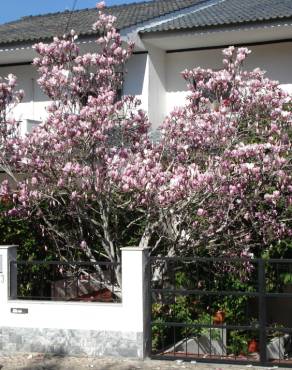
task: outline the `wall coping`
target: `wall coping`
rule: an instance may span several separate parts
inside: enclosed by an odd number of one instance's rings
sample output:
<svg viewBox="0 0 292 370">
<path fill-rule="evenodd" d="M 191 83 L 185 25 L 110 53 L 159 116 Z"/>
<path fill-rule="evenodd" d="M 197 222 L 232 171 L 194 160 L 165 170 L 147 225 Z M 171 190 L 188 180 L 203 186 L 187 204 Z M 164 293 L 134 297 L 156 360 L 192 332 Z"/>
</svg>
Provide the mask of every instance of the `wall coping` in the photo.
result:
<svg viewBox="0 0 292 370">
<path fill-rule="evenodd" d="M 123 247 L 119 249 L 122 251 L 144 251 L 149 250 L 152 248 L 146 247 Z"/>
<path fill-rule="evenodd" d="M 108 302 L 93 302 L 71 301 L 59 301 L 39 300 L 35 300 L 15 299 L 8 299 L 7 301 L 7 305 L 18 305 L 22 306 L 35 305 L 53 305 L 60 306 L 64 305 L 69 306 L 78 306 L 82 305 L 100 307 L 113 307 L 119 309 L 123 308 L 123 302 L 118 303 Z"/>
<path fill-rule="evenodd" d="M 19 246 L 17 245 L 0 245 L 0 251 L 2 249 L 6 250 L 4 249 L 16 248 Z"/>
</svg>

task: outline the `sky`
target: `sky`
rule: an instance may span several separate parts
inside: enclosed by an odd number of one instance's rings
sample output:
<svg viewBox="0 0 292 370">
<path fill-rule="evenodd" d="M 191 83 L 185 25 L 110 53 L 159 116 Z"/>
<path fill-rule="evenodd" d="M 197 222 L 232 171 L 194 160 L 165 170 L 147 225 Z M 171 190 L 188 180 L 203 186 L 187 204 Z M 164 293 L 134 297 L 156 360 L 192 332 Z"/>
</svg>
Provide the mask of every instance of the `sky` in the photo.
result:
<svg viewBox="0 0 292 370">
<path fill-rule="evenodd" d="M 4 0 L 0 0 L 0 24 L 16 20 L 24 16 L 33 15 L 43 14 L 53 12 L 57 12 L 67 10 L 71 10 L 74 3 L 76 1 L 76 5 L 75 9 L 92 8 L 96 6 L 97 0 Z M 134 2 L 140 2 L 143 0 L 107 0 L 106 3 L 108 6 Z"/>
</svg>

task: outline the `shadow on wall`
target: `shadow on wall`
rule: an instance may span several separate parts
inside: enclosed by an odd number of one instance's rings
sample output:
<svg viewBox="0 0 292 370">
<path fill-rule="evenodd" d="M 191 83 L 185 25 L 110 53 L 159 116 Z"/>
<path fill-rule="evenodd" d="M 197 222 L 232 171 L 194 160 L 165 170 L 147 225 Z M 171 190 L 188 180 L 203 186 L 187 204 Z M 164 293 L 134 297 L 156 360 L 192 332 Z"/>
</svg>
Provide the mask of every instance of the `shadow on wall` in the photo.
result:
<svg viewBox="0 0 292 370">
<path fill-rule="evenodd" d="M 246 63 L 246 68 L 250 70 L 259 67 L 266 72 L 266 76 L 271 79 L 279 81 L 280 84 L 292 84 L 292 70 L 291 66 L 292 54 L 292 42 L 283 42 L 283 43 L 264 45 L 254 46 L 249 48 L 252 52 L 249 56 Z"/>
<path fill-rule="evenodd" d="M 24 98 L 21 102 L 26 103 L 33 101 L 37 103 L 40 102 L 47 102 L 49 99 L 41 90 L 37 82 L 39 76 L 36 68 L 32 65 L 19 65 L 21 66 L 0 67 L 0 76 L 5 77 L 11 73 L 17 77 L 18 83 L 18 88 L 24 90 L 25 94 Z M 134 54 L 127 63 L 126 68 L 127 71 L 125 77 L 123 89 L 123 93 L 127 95 L 141 95 L 142 93 L 145 75 L 147 58 L 147 54 Z"/>
<path fill-rule="evenodd" d="M 126 66 L 126 73 L 123 86 L 123 95 L 142 95 L 145 75 L 146 69 L 147 58 L 147 54 L 134 54 L 129 60 Z"/>
<path fill-rule="evenodd" d="M 221 50 L 205 50 L 203 51 L 196 51 L 180 52 L 170 53 L 166 54 L 166 91 L 169 93 L 187 91 L 186 83 L 184 79 L 180 73 L 186 69 L 190 69 L 191 70 L 197 67 L 217 69 L 221 67 L 222 61 Z"/>
<path fill-rule="evenodd" d="M 292 54 L 292 42 L 286 42 L 282 43 L 265 45 L 260 45 L 247 47 L 253 52 L 249 55 L 244 67 L 248 70 L 252 70 L 258 67 L 265 71 L 268 78 L 279 81 L 280 84 L 292 84 L 292 70 L 291 66 Z M 203 50 L 183 52 L 168 53 L 166 57 L 166 88 L 168 93 L 181 92 L 187 90 L 186 84 L 180 73 L 186 69 L 192 69 L 197 67 L 217 69 L 222 67 L 222 56 L 221 49 L 213 49 L 211 50 Z"/>
<path fill-rule="evenodd" d="M 23 89 L 25 94 L 22 102 L 25 103 L 31 102 L 33 100 L 35 102 L 45 102 L 49 100 L 47 96 L 43 93 L 37 83 L 38 75 L 37 71 L 35 67 L 31 65 L 19 65 L 21 66 L 3 67 L 0 68 L 0 76 L 4 77 L 11 73 L 17 77 L 18 83 L 18 89 Z"/>
<path fill-rule="evenodd" d="M 222 54 L 221 49 L 213 49 L 211 50 L 203 50 L 183 52 L 168 53 L 166 56 L 166 112 L 169 113 L 176 107 L 183 106 L 186 102 L 185 98 L 188 92 L 187 86 L 185 81 L 181 75 L 181 72 L 186 69 L 192 69 L 197 67 L 217 69 L 222 67 Z M 265 71 L 268 78 L 278 81 L 286 91 L 292 92 L 292 70 L 291 66 L 292 54 L 292 42 L 284 42 L 275 44 L 254 46 L 249 48 L 252 52 L 248 57 L 245 67 L 248 71 L 258 67 Z"/>
</svg>

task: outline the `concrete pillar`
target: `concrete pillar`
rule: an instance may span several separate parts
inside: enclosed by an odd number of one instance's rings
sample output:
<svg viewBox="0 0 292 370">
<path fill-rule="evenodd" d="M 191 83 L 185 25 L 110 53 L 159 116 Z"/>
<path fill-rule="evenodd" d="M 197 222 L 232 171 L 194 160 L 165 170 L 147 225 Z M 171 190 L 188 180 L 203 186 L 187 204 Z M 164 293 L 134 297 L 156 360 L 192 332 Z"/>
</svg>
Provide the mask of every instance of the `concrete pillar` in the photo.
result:
<svg viewBox="0 0 292 370">
<path fill-rule="evenodd" d="M 148 113 L 149 119 L 152 125 L 153 129 L 155 129 L 160 126 L 165 118 L 166 110 L 166 77 L 165 64 L 166 54 L 164 50 L 148 45 L 148 72 L 149 76 L 148 89 Z"/>
<path fill-rule="evenodd" d="M 0 303 L 6 303 L 10 297 L 15 298 L 17 294 L 17 268 L 16 264 L 11 264 L 11 261 L 16 261 L 17 249 L 17 245 L 0 245 Z"/>
<path fill-rule="evenodd" d="M 142 353 L 140 355 L 141 359 L 146 356 L 148 337 L 147 333 L 149 305 L 148 292 L 149 292 L 148 285 L 149 278 L 148 274 L 148 270 L 149 248 L 127 247 L 121 248 L 122 252 L 122 299 L 123 309 L 125 313 L 125 317 L 129 322 L 129 326 L 134 325 L 137 331 L 142 333 L 143 337 Z"/>
</svg>

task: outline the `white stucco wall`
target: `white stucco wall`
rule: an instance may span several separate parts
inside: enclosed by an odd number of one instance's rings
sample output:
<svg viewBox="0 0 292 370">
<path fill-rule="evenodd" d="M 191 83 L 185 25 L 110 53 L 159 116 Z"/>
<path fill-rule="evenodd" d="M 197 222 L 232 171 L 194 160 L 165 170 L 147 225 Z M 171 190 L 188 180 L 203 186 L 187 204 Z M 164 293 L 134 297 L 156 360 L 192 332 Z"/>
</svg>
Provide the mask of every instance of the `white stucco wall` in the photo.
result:
<svg viewBox="0 0 292 370">
<path fill-rule="evenodd" d="M 197 66 L 213 68 L 221 68 L 221 49 L 167 53 L 163 50 L 148 45 L 149 54 L 134 54 L 127 64 L 123 90 L 124 95 L 134 95 L 141 100 L 141 108 L 147 111 L 154 127 L 158 126 L 166 115 L 170 113 L 173 108 L 184 104 L 187 92 L 186 85 L 180 73 L 187 68 L 191 69 Z M 292 41 L 283 43 L 269 44 L 250 47 L 253 53 L 249 56 L 246 66 L 249 70 L 258 66 L 267 71 L 267 76 L 278 81 L 287 89 L 292 92 Z M 34 67 L 28 65 L 9 67 L 0 67 L 0 75 L 4 76 L 12 72 L 18 77 L 19 85 L 25 92 L 24 101 L 15 108 L 17 118 L 23 120 L 27 119 L 40 120 L 44 119 L 46 115 L 45 108 L 49 102 L 47 98 L 41 91 L 37 84 L 37 73 Z"/>
<path fill-rule="evenodd" d="M 144 358 L 146 354 L 146 343 L 147 339 L 146 330 L 148 306 L 147 296 L 148 292 L 146 288 L 148 279 L 146 266 L 149 258 L 149 250 L 145 248 L 130 247 L 122 248 L 122 303 L 65 302 L 47 301 L 13 300 L 8 297 L 17 297 L 17 265 L 9 262 L 16 261 L 17 253 L 17 246 L 0 246 L 0 327 L 1 335 L 0 356 L 3 352 L 49 352 L 78 355 L 98 355 L 123 356 Z"/>
<path fill-rule="evenodd" d="M 191 69 L 198 66 L 205 68 L 221 68 L 222 53 L 220 49 L 214 49 L 212 50 L 207 50 L 171 53 L 166 54 L 166 63 L 165 67 L 166 71 L 166 111 L 167 115 L 173 108 L 184 104 L 187 91 L 185 82 L 179 73 L 185 69 Z M 284 87 L 292 92 L 292 43 L 287 42 L 274 44 L 261 45 L 250 47 L 252 51 L 247 60 L 246 65 L 246 69 L 253 69 L 259 67 L 267 72 L 267 76 L 272 79 L 278 80 Z"/>
<path fill-rule="evenodd" d="M 18 65 L 20 66 L 2 67 L 0 65 L 0 76 L 4 77 L 11 73 L 17 76 L 18 80 L 18 88 L 24 90 L 25 94 L 23 101 L 15 107 L 14 111 L 16 119 L 23 121 L 28 120 L 44 120 L 47 114 L 46 107 L 49 103 L 49 99 L 41 90 L 37 83 L 38 75 L 36 68 L 31 65 Z M 142 109 L 148 110 L 148 80 L 146 71 L 147 67 L 147 54 L 134 54 L 127 64 L 123 90 L 123 94 L 128 95 L 134 95 L 141 100 L 141 105 Z"/>
</svg>

